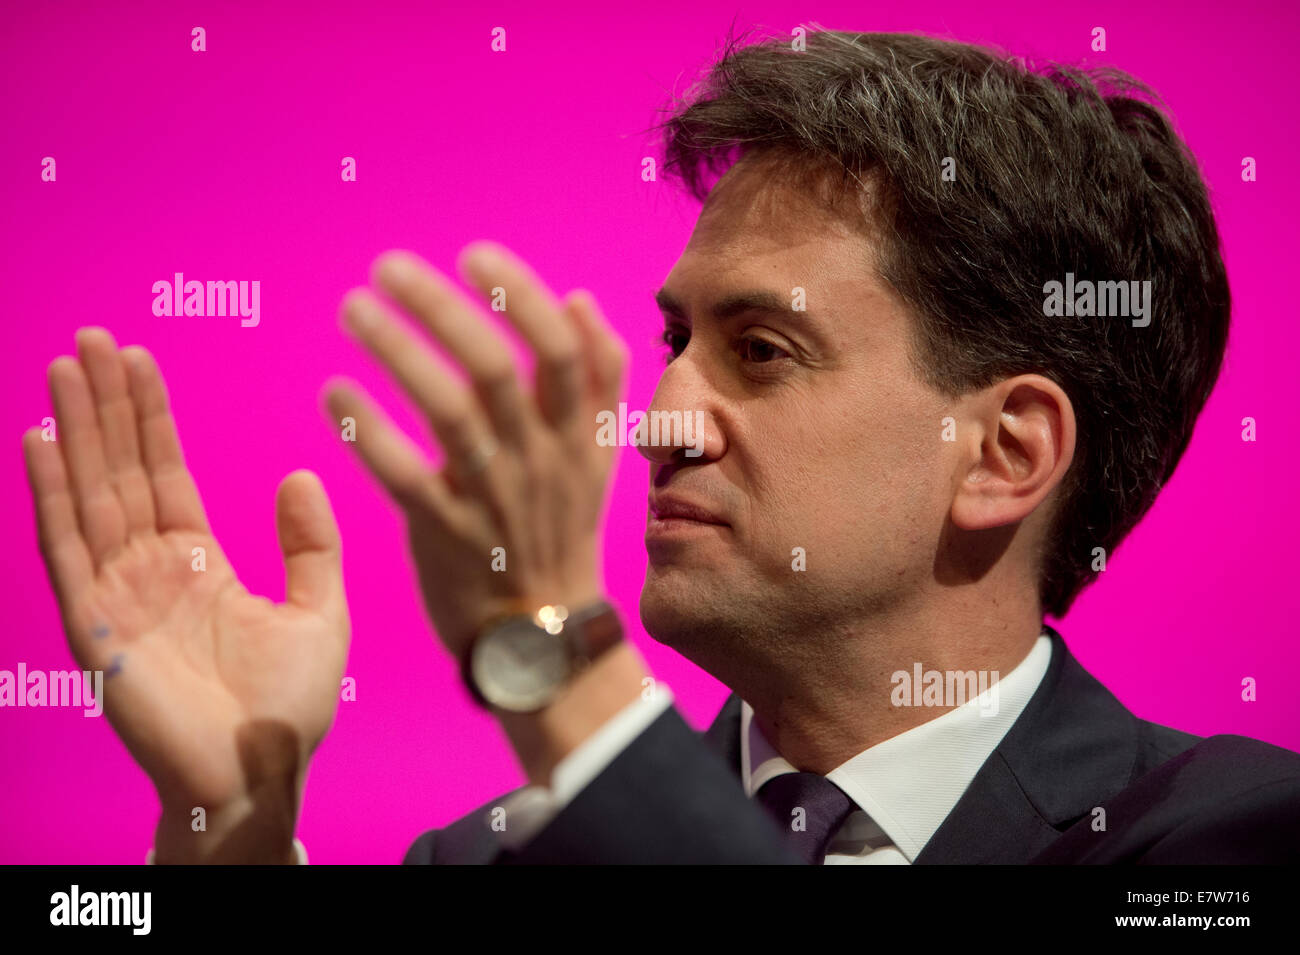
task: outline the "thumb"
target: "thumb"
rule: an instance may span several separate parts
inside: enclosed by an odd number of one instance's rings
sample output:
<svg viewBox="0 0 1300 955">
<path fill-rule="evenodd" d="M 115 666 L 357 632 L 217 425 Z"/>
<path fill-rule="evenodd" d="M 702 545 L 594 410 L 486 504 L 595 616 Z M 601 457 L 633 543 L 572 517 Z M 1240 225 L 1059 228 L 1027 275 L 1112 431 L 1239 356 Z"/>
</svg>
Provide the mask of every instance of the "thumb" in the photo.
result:
<svg viewBox="0 0 1300 955">
<path fill-rule="evenodd" d="M 340 534 L 327 497 L 319 478 L 309 470 L 297 470 L 287 475 L 278 488 L 276 502 L 277 531 L 286 569 L 286 601 L 304 609 L 326 612 L 336 611 L 344 605 Z"/>
</svg>

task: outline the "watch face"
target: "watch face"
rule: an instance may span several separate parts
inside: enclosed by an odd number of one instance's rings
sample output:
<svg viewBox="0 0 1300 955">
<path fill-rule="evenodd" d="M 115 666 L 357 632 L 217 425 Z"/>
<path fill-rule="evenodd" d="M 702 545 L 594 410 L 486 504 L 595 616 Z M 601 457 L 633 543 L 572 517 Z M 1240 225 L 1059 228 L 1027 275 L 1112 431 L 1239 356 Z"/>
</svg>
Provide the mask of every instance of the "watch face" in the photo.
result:
<svg viewBox="0 0 1300 955">
<path fill-rule="evenodd" d="M 471 663 L 472 678 L 487 701 L 508 710 L 526 712 L 545 706 L 567 679 L 570 671 L 569 651 L 564 637 L 548 633 L 528 618 L 507 621 L 480 639 L 475 646 Z"/>
</svg>

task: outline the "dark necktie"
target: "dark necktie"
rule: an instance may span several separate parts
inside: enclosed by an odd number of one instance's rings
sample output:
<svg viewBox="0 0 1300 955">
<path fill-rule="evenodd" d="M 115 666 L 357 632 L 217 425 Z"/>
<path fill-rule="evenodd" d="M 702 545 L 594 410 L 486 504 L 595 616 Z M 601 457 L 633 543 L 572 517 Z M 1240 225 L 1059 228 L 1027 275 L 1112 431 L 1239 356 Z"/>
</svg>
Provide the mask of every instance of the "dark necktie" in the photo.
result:
<svg viewBox="0 0 1300 955">
<path fill-rule="evenodd" d="M 791 850 L 810 864 L 823 864 L 829 842 L 855 808 L 849 797 L 836 785 L 824 777 L 813 773 L 796 772 L 783 774 L 765 782 L 754 797 L 775 820 Z"/>
</svg>

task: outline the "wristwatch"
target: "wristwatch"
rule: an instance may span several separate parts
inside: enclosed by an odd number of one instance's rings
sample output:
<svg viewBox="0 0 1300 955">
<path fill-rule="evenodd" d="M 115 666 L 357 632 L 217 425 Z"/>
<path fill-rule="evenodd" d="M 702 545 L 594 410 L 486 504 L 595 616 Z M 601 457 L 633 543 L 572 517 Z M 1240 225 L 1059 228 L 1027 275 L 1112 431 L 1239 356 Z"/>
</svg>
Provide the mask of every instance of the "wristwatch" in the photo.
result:
<svg viewBox="0 0 1300 955">
<path fill-rule="evenodd" d="M 461 659 L 461 674 L 472 697 L 484 708 L 496 707 L 513 713 L 532 713 L 545 707 L 575 675 L 622 639 L 623 633 L 616 611 L 604 599 L 571 614 L 563 605 L 546 605 L 532 614 L 516 613 L 496 617 L 482 627 Z"/>
</svg>

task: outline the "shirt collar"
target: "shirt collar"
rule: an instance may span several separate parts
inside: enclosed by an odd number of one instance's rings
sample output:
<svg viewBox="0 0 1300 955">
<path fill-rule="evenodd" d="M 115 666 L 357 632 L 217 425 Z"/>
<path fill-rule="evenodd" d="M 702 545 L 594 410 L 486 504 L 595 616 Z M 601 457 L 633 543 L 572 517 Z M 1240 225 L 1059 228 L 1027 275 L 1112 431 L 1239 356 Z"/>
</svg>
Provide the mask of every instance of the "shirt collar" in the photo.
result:
<svg viewBox="0 0 1300 955">
<path fill-rule="evenodd" d="M 1048 667 L 1052 654 L 1051 638 L 1043 632 L 1021 664 L 971 700 L 905 732 L 866 749 L 825 775 L 877 823 L 911 863 L 937 830 L 1036 691 Z M 753 708 L 742 699 L 740 729 L 742 784 L 750 797 L 770 778 L 797 770 L 775 751 L 753 719 Z"/>
</svg>

